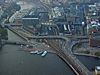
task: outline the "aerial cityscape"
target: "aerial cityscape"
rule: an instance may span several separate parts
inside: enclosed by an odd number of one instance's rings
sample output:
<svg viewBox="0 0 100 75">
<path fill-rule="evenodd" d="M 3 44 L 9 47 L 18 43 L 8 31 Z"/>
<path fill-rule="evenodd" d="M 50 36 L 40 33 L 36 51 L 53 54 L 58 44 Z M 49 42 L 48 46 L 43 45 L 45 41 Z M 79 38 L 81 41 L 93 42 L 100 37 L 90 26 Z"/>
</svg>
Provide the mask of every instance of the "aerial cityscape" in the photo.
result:
<svg viewBox="0 0 100 75">
<path fill-rule="evenodd" d="M 100 0 L 0 0 L 0 75 L 100 75 Z"/>
</svg>

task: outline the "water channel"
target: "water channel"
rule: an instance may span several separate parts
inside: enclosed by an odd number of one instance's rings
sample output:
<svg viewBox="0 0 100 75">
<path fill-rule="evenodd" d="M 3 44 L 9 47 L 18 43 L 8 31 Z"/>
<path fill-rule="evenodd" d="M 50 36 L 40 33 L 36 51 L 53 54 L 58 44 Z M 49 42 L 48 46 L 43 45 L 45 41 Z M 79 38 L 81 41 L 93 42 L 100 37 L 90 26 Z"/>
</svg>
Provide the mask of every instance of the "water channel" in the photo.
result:
<svg viewBox="0 0 100 75">
<path fill-rule="evenodd" d="M 44 58 L 38 55 L 32 55 L 29 53 L 24 51 L 20 51 L 20 46 L 12 45 L 5 45 L 2 49 L 1 51 L 0 49 L 0 75 L 75 75 L 75 74 L 72 70 L 67 64 L 66 66 L 66 63 L 57 56 L 57 55 L 49 53 Z M 8 29 L 8 39 L 10 40 L 19 41 L 23 41 L 22 39 L 10 31 Z"/>
<path fill-rule="evenodd" d="M 90 71 L 94 71 L 94 70 L 96 66 L 100 66 L 100 58 L 93 57 L 87 56 L 78 56 L 77 54 L 77 58 L 87 67 Z"/>
</svg>

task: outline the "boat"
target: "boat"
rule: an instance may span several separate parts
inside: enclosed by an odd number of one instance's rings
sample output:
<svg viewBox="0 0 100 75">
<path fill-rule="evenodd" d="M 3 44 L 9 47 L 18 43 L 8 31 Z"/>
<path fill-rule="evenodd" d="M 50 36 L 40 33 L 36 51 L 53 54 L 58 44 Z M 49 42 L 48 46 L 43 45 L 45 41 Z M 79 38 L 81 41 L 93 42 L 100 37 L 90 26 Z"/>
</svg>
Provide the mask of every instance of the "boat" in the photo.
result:
<svg viewBox="0 0 100 75">
<path fill-rule="evenodd" d="M 37 53 L 38 55 L 43 53 L 43 51 L 38 51 Z"/>
<path fill-rule="evenodd" d="M 34 54 L 38 53 L 38 51 L 30 51 L 30 54 Z"/>
<path fill-rule="evenodd" d="M 42 55 L 40 56 L 44 57 L 47 53 L 47 51 L 44 51 Z"/>
</svg>

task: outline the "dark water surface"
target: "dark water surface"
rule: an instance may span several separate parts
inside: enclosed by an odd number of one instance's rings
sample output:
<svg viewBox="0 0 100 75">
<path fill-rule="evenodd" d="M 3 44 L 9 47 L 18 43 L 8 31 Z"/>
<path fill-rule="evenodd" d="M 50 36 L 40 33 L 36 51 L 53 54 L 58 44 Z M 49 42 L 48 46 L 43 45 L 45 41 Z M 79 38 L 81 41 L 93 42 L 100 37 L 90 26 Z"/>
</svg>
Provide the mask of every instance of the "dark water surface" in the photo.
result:
<svg viewBox="0 0 100 75">
<path fill-rule="evenodd" d="M 86 56 L 77 56 L 78 59 L 91 71 L 95 69 L 95 66 L 100 66 L 100 59 L 98 58 Z"/>
</svg>

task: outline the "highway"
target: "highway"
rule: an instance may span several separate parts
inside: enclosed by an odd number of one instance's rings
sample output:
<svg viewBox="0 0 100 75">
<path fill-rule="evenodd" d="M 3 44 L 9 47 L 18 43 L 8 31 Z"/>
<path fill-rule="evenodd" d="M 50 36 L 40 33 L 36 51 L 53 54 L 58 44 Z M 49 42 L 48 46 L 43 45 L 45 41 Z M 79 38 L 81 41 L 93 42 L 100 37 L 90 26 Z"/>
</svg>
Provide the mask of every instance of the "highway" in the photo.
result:
<svg viewBox="0 0 100 75">
<path fill-rule="evenodd" d="M 22 34 L 18 33 L 17 30 L 12 29 L 15 34 L 16 31 L 17 34 L 24 37 L 28 39 L 28 38 L 31 39 L 41 39 L 48 40 L 46 41 L 48 45 L 51 45 L 49 46 L 53 48 L 53 50 L 55 50 L 57 55 L 63 59 L 68 65 L 69 63 L 69 65 L 77 75 L 92 75 L 90 71 L 76 58 L 70 51 L 69 48 L 71 46 L 68 46 L 69 41 L 68 38 L 61 36 L 30 36 L 32 37 L 25 35 L 26 34 L 21 35 L 23 34 L 21 33 Z M 65 48 L 64 47 L 60 48 L 58 43 L 55 42 L 54 39 L 63 40 L 64 40 L 66 44 L 64 44 L 68 47 Z M 68 50 L 65 49 L 67 48 Z M 24 36 L 22 35 L 24 35 L 26 36 Z"/>
<path fill-rule="evenodd" d="M 36 36 L 32 37 L 34 36 L 30 37 L 28 37 L 26 38 L 33 39 L 62 39 L 67 41 L 69 37 L 70 38 L 81 39 L 88 39 L 88 36 L 77 36 L 69 35 L 65 37 L 63 36 L 56 35 L 52 36 L 53 35 L 50 35 L 46 36 Z"/>
</svg>

